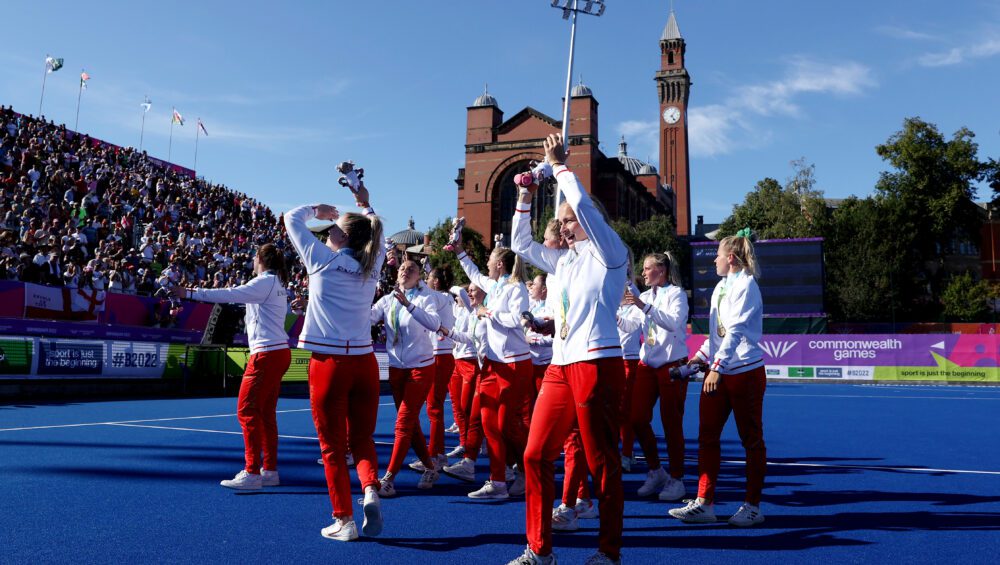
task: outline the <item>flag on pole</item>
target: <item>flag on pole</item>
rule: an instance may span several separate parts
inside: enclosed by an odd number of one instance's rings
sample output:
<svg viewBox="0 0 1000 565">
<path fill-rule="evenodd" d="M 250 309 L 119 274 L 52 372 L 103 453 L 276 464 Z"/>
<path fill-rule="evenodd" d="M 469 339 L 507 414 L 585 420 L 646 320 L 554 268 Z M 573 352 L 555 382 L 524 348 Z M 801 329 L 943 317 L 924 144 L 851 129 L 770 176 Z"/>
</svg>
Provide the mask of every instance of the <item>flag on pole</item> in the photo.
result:
<svg viewBox="0 0 1000 565">
<path fill-rule="evenodd" d="M 147 113 L 151 108 L 151 100 L 146 97 L 145 96 L 144 100 L 145 101 L 139 105 L 143 108 L 144 113 Z"/>
<path fill-rule="evenodd" d="M 46 57 L 45 61 L 45 65 L 47 74 L 51 74 L 51 73 L 56 71 L 63 67 L 64 59 L 60 58 Z"/>
<path fill-rule="evenodd" d="M 173 109 L 172 118 L 172 123 L 177 124 L 183 126 L 184 124 L 184 119 L 182 115 L 175 109 Z"/>
<path fill-rule="evenodd" d="M 85 72 L 81 72 L 80 79 L 80 88 L 84 90 L 87 88 L 87 81 L 91 79 L 90 75 Z"/>
<path fill-rule="evenodd" d="M 208 136 L 207 130 L 206 129 L 200 118 L 198 118 L 197 121 L 197 125 L 198 127 L 204 135 Z"/>
</svg>

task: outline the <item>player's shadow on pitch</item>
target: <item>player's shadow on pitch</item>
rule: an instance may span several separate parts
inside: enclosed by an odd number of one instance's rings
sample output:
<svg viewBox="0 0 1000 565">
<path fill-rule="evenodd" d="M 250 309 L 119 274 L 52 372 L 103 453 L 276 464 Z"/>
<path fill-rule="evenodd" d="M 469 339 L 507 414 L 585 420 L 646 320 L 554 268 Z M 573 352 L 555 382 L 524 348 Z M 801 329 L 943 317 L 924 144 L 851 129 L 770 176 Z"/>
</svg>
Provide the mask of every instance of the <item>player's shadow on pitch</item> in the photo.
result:
<svg viewBox="0 0 1000 565">
<path fill-rule="evenodd" d="M 460 549 L 478 547 L 491 544 L 500 544 L 514 546 L 522 546 L 526 540 L 523 532 L 513 532 L 511 533 L 498 533 L 480 534 L 464 537 L 459 536 L 449 537 L 438 537 L 433 539 L 415 538 L 395 538 L 391 539 L 375 538 L 370 542 L 389 547 L 436 552 L 448 552 Z"/>
<path fill-rule="evenodd" d="M 803 490 L 785 494 L 766 494 L 766 504 L 787 507 L 818 507 L 870 503 L 899 503 L 912 502 L 928 504 L 936 506 L 957 506 L 975 504 L 988 504 L 1000 502 L 1000 496 L 983 496 L 974 494 L 922 492 L 889 492 L 872 490 L 826 491 Z"/>
</svg>

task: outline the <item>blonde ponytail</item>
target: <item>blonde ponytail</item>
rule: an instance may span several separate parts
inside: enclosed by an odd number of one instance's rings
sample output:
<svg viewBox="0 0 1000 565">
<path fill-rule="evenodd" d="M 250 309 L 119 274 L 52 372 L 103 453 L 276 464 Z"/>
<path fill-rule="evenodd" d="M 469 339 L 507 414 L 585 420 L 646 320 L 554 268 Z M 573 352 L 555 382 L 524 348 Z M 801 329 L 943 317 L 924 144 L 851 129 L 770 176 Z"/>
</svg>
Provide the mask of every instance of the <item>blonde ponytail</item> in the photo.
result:
<svg viewBox="0 0 1000 565">
<path fill-rule="evenodd" d="M 755 278 L 760 278 L 760 267 L 755 252 L 753 244 L 749 236 L 743 235 L 741 229 L 741 234 L 724 238 L 720 243 L 720 248 L 724 249 L 733 255 L 739 265 Z"/>
<path fill-rule="evenodd" d="M 382 243 L 383 229 L 381 219 L 374 215 L 366 216 L 355 213 L 346 213 L 343 220 L 345 232 L 347 236 L 347 246 L 355 251 L 358 262 L 362 268 L 362 272 L 365 277 L 369 277 L 374 269 L 375 261 Z"/>
</svg>

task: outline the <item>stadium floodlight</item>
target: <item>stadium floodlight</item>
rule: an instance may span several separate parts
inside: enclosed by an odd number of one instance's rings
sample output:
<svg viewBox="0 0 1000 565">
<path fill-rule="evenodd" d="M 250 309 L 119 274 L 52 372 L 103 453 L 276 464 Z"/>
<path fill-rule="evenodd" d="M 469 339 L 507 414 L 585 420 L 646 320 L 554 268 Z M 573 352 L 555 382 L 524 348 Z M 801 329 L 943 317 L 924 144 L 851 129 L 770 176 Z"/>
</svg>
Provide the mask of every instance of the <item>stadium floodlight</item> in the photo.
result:
<svg viewBox="0 0 1000 565">
<path fill-rule="evenodd" d="M 569 141 L 569 134 L 568 130 L 571 86 L 574 65 L 575 39 L 577 20 L 577 14 L 581 13 L 598 17 L 602 16 L 606 8 L 604 0 L 584 0 L 582 8 L 580 0 L 552 0 L 551 6 L 563 11 L 563 19 L 571 19 L 571 31 L 568 68 L 565 92 L 562 126 L 562 132 L 564 148 L 568 153 Z M 557 188 L 555 196 L 555 203 L 557 210 L 560 203 L 560 194 Z"/>
</svg>

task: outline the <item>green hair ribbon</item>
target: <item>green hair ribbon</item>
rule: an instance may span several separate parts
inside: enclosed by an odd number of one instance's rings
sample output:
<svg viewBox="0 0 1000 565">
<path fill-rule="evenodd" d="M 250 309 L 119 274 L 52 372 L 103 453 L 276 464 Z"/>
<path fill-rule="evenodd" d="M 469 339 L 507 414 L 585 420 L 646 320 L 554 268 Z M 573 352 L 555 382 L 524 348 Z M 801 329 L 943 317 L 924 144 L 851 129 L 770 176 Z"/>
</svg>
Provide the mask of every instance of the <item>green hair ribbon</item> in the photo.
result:
<svg viewBox="0 0 1000 565">
<path fill-rule="evenodd" d="M 750 238 L 752 234 L 751 228 L 747 227 L 740 230 L 736 232 L 736 237 L 743 237 L 749 239 L 751 239 Z"/>
</svg>

